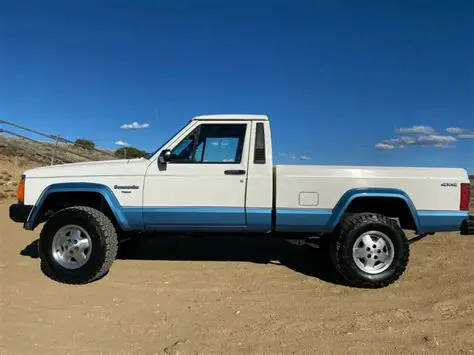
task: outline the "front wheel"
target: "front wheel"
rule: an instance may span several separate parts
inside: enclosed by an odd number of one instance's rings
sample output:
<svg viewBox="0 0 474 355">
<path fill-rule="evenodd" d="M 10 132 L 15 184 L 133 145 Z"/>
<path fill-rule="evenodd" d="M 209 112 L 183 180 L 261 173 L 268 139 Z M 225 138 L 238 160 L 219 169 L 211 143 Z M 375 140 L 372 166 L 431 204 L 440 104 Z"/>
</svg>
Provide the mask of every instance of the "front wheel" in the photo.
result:
<svg viewBox="0 0 474 355">
<path fill-rule="evenodd" d="M 116 231 L 110 219 L 98 210 L 88 207 L 70 207 L 62 210 L 53 215 L 46 223 L 40 235 L 39 248 L 39 254 L 41 261 L 41 268 L 44 274 L 55 281 L 70 284 L 84 284 L 99 279 L 107 273 L 116 257 L 118 245 Z"/>
<path fill-rule="evenodd" d="M 331 255 L 337 270 L 351 285 L 370 288 L 378 288 L 387 286 L 395 282 L 405 271 L 409 258 L 409 243 L 403 231 L 396 222 L 387 217 L 371 213 L 365 213 L 349 217 L 342 222 L 331 241 Z"/>
</svg>

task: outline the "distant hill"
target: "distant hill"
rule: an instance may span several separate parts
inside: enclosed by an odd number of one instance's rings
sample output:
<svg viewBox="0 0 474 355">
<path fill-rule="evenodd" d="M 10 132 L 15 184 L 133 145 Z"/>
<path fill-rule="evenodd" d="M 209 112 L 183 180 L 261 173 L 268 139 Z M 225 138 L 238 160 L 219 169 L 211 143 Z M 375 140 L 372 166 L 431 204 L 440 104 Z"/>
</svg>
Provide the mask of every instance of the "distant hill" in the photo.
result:
<svg viewBox="0 0 474 355">
<path fill-rule="evenodd" d="M 74 144 L 64 143 L 46 142 L 31 141 L 27 139 L 5 136 L 0 136 L 0 156 L 9 157 L 18 157 L 27 161 L 31 161 L 45 165 L 56 164 L 104 160 L 117 159 L 114 155 L 114 151 L 107 149 L 89 149 Z"/>
<path fill-rule="evenodd" d="M 0 202 L 7 200 L 13 200 L 16 196 L 17 183 L 21 175 L 24 170 L 42 166 L 46 166 L 52 163 L 58 164 L 117 159 L 114 155 L 114 151 L 106 149 L 89 149 L 68 143 L 58 143 L 57 147 L 55 142 L 35 142 L 27 139 L 5 136 L 0 136 Z"/>
</svg>

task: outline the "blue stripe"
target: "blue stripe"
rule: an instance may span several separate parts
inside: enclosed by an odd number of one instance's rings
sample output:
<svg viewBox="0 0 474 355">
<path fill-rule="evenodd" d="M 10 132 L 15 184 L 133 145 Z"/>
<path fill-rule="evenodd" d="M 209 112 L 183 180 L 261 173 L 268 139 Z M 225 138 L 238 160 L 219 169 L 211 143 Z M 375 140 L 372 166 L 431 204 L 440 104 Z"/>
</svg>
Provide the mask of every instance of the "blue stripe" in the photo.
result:
<svg viewBox="0 0 474 355">
<path fill-rule="evenodd" d="M 101 194 L 109 206 L 121 228 L 126 231 L 141 231 L 145 229 L 145 223 L 149 229 L 198 230 L 213 230 L 220 229 L 224 230 L 245 229 L 254 231 L 266 232 L 271 229 L 271 209 L 257 209 L 253 208 L 247 209 L 247 217 L 244 208 L 196 207 L 175 208 L 171 207 L 157 208 L 127 207 L 122 207 L 111 189 L 105 185 L 93 183 L 59 183 L 50 185 L 43 191 L 24 226 L 26 229 L 33 230 L 37 225 L 45 201 L 52 194 L 70 192 L 95 192 Z"/>
<path fill-rule="evenodd" d="M 249 229 L 255 232 L 261 232 L 265 233 L 271 231 L 272 225 L 272 209 L 268 208 L 267 209 L 255 208 L 246 208 L 246 220 L 248 229 Z"/>
<path fill-rule="evenodd" d="M 158 227 L 168 227 L 177 226 L 188 227 L 197 226 L 220 227 L 224 226 L 235 227 L 245 227 L 246 223 L 245 218 L 245 208 L 196 207 L 160 207 L 158 208 L 143 208 L 143 221 L 145 226 Z"/>
<path fill-rule="evenodd" d="M 213 207 L 148 207 L 143 209 L 143 222 L 147 230 L 168 230 L 191 231 L 234 231 L 243 230 L 255 232 L 267 232 L 271 230 L 271 209 L 249 208 L 247 210 L 243 208 Z M 129 209 L 125 208 L 125 213 L 128 217 Z"/>
<path fill-rule="evenodd" d="M 398 189 L 384 188 L 355 188 L 347 191 L 341 198 L 333 209 L 305 209 L 301 208 L 293 209 L 285 209 L 277 208 L 276 213 L 276 231 L 313 232 L 332 232 L 339 223 L 345 212 L 354 199 L 364 197 L 375 197 L 396 198 L 401 199 L 406 203 L 410 210 L 415 221 L 418 230 L 419 224 L 417 212 L 411 200 L 406 193 Z"/>
<path fill-rule="evenodd" d="M 138 230 L 143 228 L 143 225 L 139 223 L 130 225 L 122 210 L 121 206 L 113 192 L 106 185 L 91 183 L 60 183 L 56 184 L 53 184 L 44 189 L 24 226 L 25 229 L 32 230 L 38 225 L 38 218 L 43 211 L 42 210 L 43 205 L 49 195 L 54 193 L 69 192 L 96 192 L 101 194 L 110 207 L 115 217 L 122 229 L 126 231 L 132 230 Z M 135 218 L 134 222 L 139 222 Z"/>
<path fill-rule="evenodd" d="M 139 207 L 120 207 L 121 211 L 130 229 L 131 230 L 136 231 L 140 231 L 144 230 L 143 215 L 143 208 Z"/>
<path fill-rule="evenodd" d="M 277 209 L 276 214 L 276 231 L 283 232 L 293 232 L 297 231 L 306 232 L 327 231 L 329 222 L 333 214 L 333 210 L 319 209 Z"/>
<path fill-rule="evenodd" d="M 450 211 L 417 211 L 413 203 L 407 194 L 403 191 L 397 189 L 383 188 L 358 188 L 347 191 L 341 198 L 333 210 L 327 209 L 281 209 L 277 208 L 276 215 L 276 231 L 309 232 L 329 232 L 333 231 L 340 221 L 352 201 L 357 198 L 364 197 L 373 197 L 396 198 L 403 200 L 407 205 L 415 222 L 416 230 L 419 233 L 454 231 L 459 231 L 463 220 L 468 219 L 468 212 Z"/>
<path fill-rule="evenodd" d="M 402 190 L 390 188 L 356 188 L 347 191 L 341 198 L 333 210 L 333 215 L 329 223 L 329 229 L 332 230 L 336 227 L 352 201 L 357 198 L 366 197 L 373 197 L 396 198 L 403 200 L 407 205 L 415 222 L 416 227 L 418 231 L 420 226 L 417 214 L 417 211 L 410 197 Z"/>
<path fill-rule="evenodd" d="M 123 230 L 128 230 L 140 231 L 146 229 L 160 230 L 203 231 L 223 231 L 242 230 L 258 232 L 267 232 L 271 230 L 272 220 L 272 209 L 256 208 L 190 207 L 159 207 L 155 208 L 127 207 L 122 207 L 109 187 L 100 184 L 88 183 L 61 183 L 48 186 L 40 196 L 25 225 L 25 229 L 34 229 L 38 223 L 38 218 L 42 212 L 42 207 L 48 196 L 53 193 L 68 192 L 96 192 L 101 194 L 110 207 L 116 219 Z M 468 218 L 468 212 L 448 211 L 417 211 L 409 197 L 402 191 L 395 189 L 372 188 L 350 190 L 344 194 L 333 210 L 329 209 L 285 209 L 277 208 L 276 213 L 276 231 L 299 232 L 332 232 L 353 200 L 360 197 L 393 197 L 401 199 L 406 202 L 415 221 L 417 233 L 452 231 L 459 231 L 462 221 Z"/>
<path fill-rule="evenodd" d="M 440 232 L 459 231 L 464 220 L 469 218 L 469 212 L 447 211 L 418 211 L 418 217 L 420 226 L 418 232 L 419 233 L 436 232 Z"/>
<path fill-rule="evenodd" d="M 335 226 L 334 223 L 335 218 L 332 210 L 318 209 L 309 210 L 297 209 L 277 209 L 276 218 L 276 231 L 285 232 L 322 232 L 327 233 L 333 231 Z M 417 233 L 441 232 L 459 231 L 462 223 L 468 216 L 468 212 L 448 211 L 418 211 L 415 218 L 418 220 Z"/>
</svg>

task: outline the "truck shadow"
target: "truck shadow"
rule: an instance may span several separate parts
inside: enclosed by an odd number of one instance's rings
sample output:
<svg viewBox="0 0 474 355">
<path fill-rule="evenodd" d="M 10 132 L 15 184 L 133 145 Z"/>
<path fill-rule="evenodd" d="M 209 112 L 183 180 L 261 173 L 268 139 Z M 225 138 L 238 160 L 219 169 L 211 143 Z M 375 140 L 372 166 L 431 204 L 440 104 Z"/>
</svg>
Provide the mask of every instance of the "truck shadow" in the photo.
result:
<svg viewBox="0 0 474 355">
<path fill-rule="evenodd" d="M 161 237 L 157 238 L 145 238 L 124 243 L 120 245 L 117 259 L 124 260 L 157 260 L 180 261 L 225 261 L 250 262 L 260 264 L 269 264 L 280 265 L 305 275 L 317 278 L 325 282 L 340 285 L 347 285 L 334 268 L 327 252 L 323 249 L 319 249 L 308 246 L 295 245 L 284 240 L 266 239 L 233 238 L 225 237 L 187 238 L 181 237 Z M 21 255 L 33 258 L 38 258 L 38 240 L 35 240 L 21 251 Z"/>
</svg>

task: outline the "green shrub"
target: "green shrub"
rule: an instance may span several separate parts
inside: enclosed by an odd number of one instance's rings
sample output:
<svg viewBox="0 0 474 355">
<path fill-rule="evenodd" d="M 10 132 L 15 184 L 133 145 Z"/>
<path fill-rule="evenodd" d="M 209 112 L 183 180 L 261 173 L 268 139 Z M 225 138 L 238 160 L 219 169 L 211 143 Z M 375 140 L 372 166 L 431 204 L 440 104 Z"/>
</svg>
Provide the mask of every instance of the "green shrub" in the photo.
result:
<svg viewBox="0 0 474 355">
<path fill-rule="evenodd" d="M 78 146 L 82 147 L 86 149 L 91 149 L 95 148 L 95 143 L 91 140 L 86 139 L 82 138 L 83 139 L 76 139 L 75 141 L 75 145 Z"/>
<path fill-rule="evenodd" d="M 126 159 L 133 158 L 138 158 L 143 157 L 146 153 L 146 152 L 137 148 L 133 147 L 124 147 L 117 149 L 114 153 L 116 157 L 121 158 L 128 158 Z"/>
</svg>

